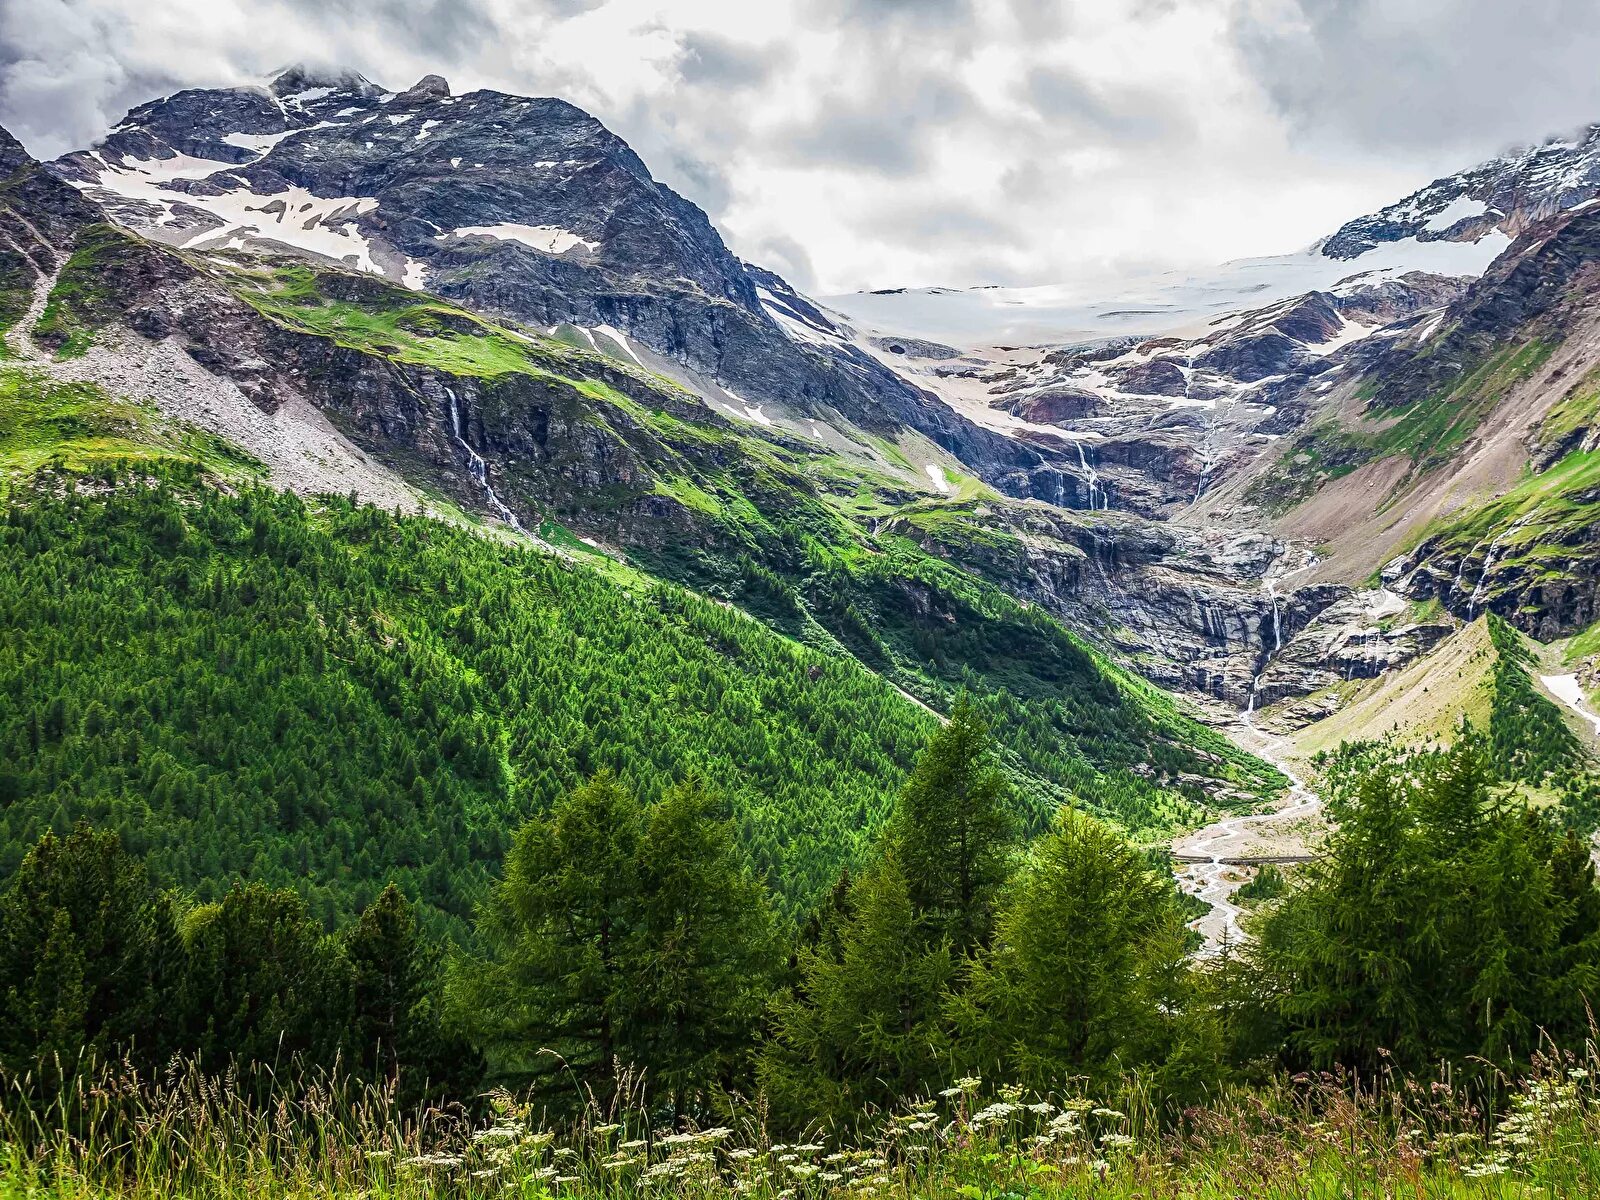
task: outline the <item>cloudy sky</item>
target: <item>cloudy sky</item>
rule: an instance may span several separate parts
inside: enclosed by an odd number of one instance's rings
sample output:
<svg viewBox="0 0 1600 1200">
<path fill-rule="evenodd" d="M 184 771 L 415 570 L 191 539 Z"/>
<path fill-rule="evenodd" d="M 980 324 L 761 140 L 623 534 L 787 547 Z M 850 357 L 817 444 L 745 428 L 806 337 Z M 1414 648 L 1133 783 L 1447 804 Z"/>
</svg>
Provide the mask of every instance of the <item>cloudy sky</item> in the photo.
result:
<svg viewBox="0 0 1600 1200">
<path fill-rule="evenodd" d="M 814 293 L 894 285 L 1062 282 L 1144 267 L 1180 266 L 1291 250 L 1435 177 L 1512 145 L 1600 118 L 1600 7 L 1587 0 L 885 0 L 35 0 L 0 0 L 0 120 L 42 157 L 90 143 L 134 104 L 181 87 L 246 83 L 291 62 L 350 66 L 391 88 L 438 71 L 459 91 L 480 87 L 565 98 L 589 110 L 636 146 L 656 174 L 705 208 L 739 254 L 778 269 Z"/>
</svg>

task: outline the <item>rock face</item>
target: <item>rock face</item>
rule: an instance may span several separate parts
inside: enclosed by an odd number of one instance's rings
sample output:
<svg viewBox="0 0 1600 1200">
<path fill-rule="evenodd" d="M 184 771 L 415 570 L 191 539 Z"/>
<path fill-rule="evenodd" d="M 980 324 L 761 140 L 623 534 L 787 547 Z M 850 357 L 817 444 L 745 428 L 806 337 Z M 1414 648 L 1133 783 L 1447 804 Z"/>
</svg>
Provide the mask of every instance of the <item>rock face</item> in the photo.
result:
<svg viewBox="0 0 1600 1200">
<path fill-rule="evenodd" d="M 1097 513 L 1093 518 L 1037 505 L 989 503 L 971 509 L 972 523 L 1008 536 L 970 539 L 953 534 L 948 526 L 922 527 L 909 517 L 895 524 L 932 552 L 957 559 L 1118 651 L 1148 678 L 1170 689 L 1211 698 L 1239 708 L 1308 695 L 1346 679 L 1370 677 L 1409 661 L 1449 633 L 1451 625 L 1422 625 L 1396 620 L 1407 607 L 1393 592 L 1365 592 L 1331 584 L 1290 590 L 1297 551 L 1261 532 L 1189 528 L 1144 520 L 1125 513 Z"/>
<path fill-rule="evenodd" d="M 990 405 L 1032 424 L 1061 426 L 1080 455 L 1076 482 L 1063 490 L 1071 507 L 1110 507 L 1160 519 L 1176 516 L 1270 447 L 1271 440 L 1295 430 L 1319 407 L 1319 397 L 1340 379 L 1359 374 L 1414 322 L 1440 310 L 1462 292 L 1468 281 L 1412 271 L 1400 277 L 1358 275 L 1322 291 L 1215 319 L 1213 331 L 1197 338 L 1116 339 L 1105 345 L 1042 352 L 1033 359 L 992 369 L 982 380 L 989 384 Z"/>
<path fill-rule="evenodd" d="M 592 117 L 564 101 L 483 91 L 457 96 L 435 75 L 396 95 L 354 74 L 317 75 L 295 68 L 265 87 L 186 92 L 135 109 L 95 150 L 67 155 L 52 166 L 129 228 L 190 251 L 249 248 L 327 258 L 535 326 L 622 331 L 695 386 L 722 389 L 735 413 L 762 403 L 822 421 L 834 416 L 882 435 L 911 428 L 957 456 L 993 485 L 1018 496 L 1056 490 L 1058 471 L 1049 447 L 1028 446 L 977 426 L 851 345 L 823 314 L 772 273 L 749 269 L 730 253 L 702 211 L 655 180 L 634 151 Z"/>
<path fill-rule="evenodd" d="M 9 328 L 27 308 L 37 281 L 54 273 L 70 252 L 79 230 L 101 217 L 97 208 L 45 171 L 7 131 L 0 128 L 0 333 Z"/>
<path fill-rule="evenodd" d="M 1574 137 L 1554 139 L 1437 180 L 1409 196 L 1373 214 L 1352 220 L 1322 242 L 1322 253 L 1336 259 L 1351 259 L 1379 245 L 1413 239 L 1420 241 L 1476 241 L 1494 231 L 1514 238 L 1534 223 L 1600 195 L 1600 125 L 1591 125 Z"/>
</svg>

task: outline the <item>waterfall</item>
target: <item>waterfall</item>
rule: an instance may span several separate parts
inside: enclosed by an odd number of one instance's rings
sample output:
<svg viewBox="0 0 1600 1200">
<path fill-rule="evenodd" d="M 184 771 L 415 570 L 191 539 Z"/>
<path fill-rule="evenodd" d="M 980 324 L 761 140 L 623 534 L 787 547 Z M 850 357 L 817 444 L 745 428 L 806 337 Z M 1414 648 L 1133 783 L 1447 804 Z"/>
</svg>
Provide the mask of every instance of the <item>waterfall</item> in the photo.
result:
<svg viewBox="0 0 1600 1200">
<path fill-rule="evenodd" d="M 1262 581 L 1262 589 L 1269 600 L 1272 626 L 1272 648 L 1270 652 L 1265 652 L 1257 670 L 1252 678 L 1246 707 L 1242 715 L 1245 725 L 1252 725 L 1257 693 L 1260 688 L 1262 679 L 1274 659 L 1282 651 L 1282 616 L 1281 601 L 1277 586 L 1278 579 L 1302 573 L 1315 567 L 1318 561 L 1315 555 L 1311 555 L 1303 565 L 1274 577 L 1269 568 Z"/>
<path fill-rule="evenodd" d="M 1098 472 L 1088 459 L 1082 438 L 1074 439 L 1080 462 L 1080 466 L 1089 489 L 1088 510 L 1109 509 L 1109 497 L 1099 484 Z"/>
<path fill-rule="evenodd" d="M 453 390 L 446 387 L 445 392 L 448 399 L 451 432 L 468 457 L 469 471 L 475 481 L 484 491 L 490 507 L 497 515 L 517 532 L 527 534 L 516 516 L 499 497 L 488 478 L 487 464 L 480 454 L 468 443 L 463 435 L 457 398 Z"/>
<path fill-rule="evenodd" d="M 1482 598 L 1500 546 L 1504 540 L 1530 522 L 1532 518 L 1532 514 L 1510 525 L 1490 542 L 1486 554 L 1467 607 L 1466 619 L 1470 624 L 1479 603 Z M 1459 582 L 1461 572 L 1458 566 L 1457 581 Z"/>
</svg>

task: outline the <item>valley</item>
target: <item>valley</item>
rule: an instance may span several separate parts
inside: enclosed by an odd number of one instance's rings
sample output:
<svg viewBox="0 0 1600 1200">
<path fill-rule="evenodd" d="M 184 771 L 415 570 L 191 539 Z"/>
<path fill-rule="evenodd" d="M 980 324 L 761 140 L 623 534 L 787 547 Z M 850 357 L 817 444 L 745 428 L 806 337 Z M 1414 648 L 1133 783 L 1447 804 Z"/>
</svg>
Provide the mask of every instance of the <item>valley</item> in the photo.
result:
<svg viewBox="0 0 1600 1200">
<path fill-rule="evenodd" d="M 51 1198 L 68 1194 L 48 1167 L 102 1179 L 94 1138 L 190 1122 L 191 1093 L 237 1124 L 214 1148 L 151 1166 L 152 1197 L 195 1178 L 234 1180 L 230 1144 L 271 1106 L 293 1130 L 239 1169 L 234 1190 L 193 1183 L 194 1195 L 272 1194 L 293 1161 L 329 1174 L 303 1194 L 348 1195 L 1222 1195 L 1158 1189 L 1194 1167 L 1204 1121 L 1229 1121 L 1227 1157 L 1269 1111 L 1288 1163 L 1323 1164 L 1325 1119 L 1351 1072 L 1431 1092 L 1431 1163 L 1470 1174 L 1519 1144 L 1484 1126 L 1549 1098 L 1537 1071 L 1578 1095 L 1589 989 L 1600 978 L 1600 127 L 1508 152 L 1347 222 L 1302 251 L 1051 287 L 893 288 L 813 297 L 734 251 L 710 215 L 657 177 L 641 153 L 577 105 L 557 97 L 458 91 L 436 73 L 396 91 L 351 70 L 297 65 L 252 83 L 188 88 L 140 102 L 90 146 L 40 160 L 0 129 L 0 1150 L 14 1145 Z M 1389 1179 L 1418 1171 L 1392 1128 Z"/>
<path fill-rule="evenodd" d="M 1249 767 L 1227 738 L 1259 752 L 1258 736 L 1330 748 L 1360 681 L 1381 682 L 1462 639 L 1476 615 L 1516 603 L 1508 572 L 1578 482 L 1584 449 L 1507 493 L 1527 454 L 1518 438 L 1543 420 L 1583 443 L 1581 399 L 1549 418 L 1550 379 L 1581 375 L 1590 354 L 1582 309 L 1552 293 L 1540 263 L 1581 272 L 1587 191 L 1505 212 L 1438 197 L 1551 176 L 1561 154 L 1588 164 L 1589 141 L 1435 185 L 1379 224 L 1352 227 L 1300 255 L 1231 265 L 1210 277 L 1151 279 L 1123 298 L 1079 305 L 1065 294 L 888 293 L 814 301 L 727 254 L 703 216 L 660 187 L 623 144 L 571 106 L 488 93 L 456 96 L 438 76 L 395 94 L 348 73 L 319 79 L 291 70 L 265 89 L 183 94 L 139 108 L 102 145 L 34 171 L 34 203 L 61 225 L 55 266 L 17 284 L 7 339 L 19 366 L 157 406 L 166 417 L 237 446 L 274 485 L 428 514 L 607 571 L 620 563 L 733 603 L 788 637 L 856 660 L 915 702 L 944 710 L 958 681 L 983 691 L 1042 812 L 1063 787 L 1143 838 L 1234 837 L 1233 809 L 1265 802 L 1271 766 Z M 1061 653 L 1110 684 L 1170 752 L 1155 775 L 1087 729 L 1044 663 Z M 1408 399 L 1455 346 L 1483 361 L 1445 401 Z M 1581 632 L 1596 614 L 1576 595 L 1527 626 L 1541 637 Z M 536 138 L 514 153 L 538 160 L 531 175 L 507 176 L 508 127 Z M 712 344 L 685 340 L 687 305 L 710 305 Z M 977 625 L 1021 637 L 1005 667 Z M 994 347 L 1025 330 L 984 322 L 1015 307 L 1033 344 Z M 332 201 L 323 176 L 333 160 L 357 171 Z M 7 244 L 33 267 L 31 214 Z M 1471 519 L 1484 529 L 1460 550 L 1445 531 Z M 1088 758 L 1047 746 L 1068 729 Z M 671 261 L 677 280 L 636 290 Z M 610 218 L 594 225 L 593 198 L 605 192 Z M 1183 697 L 1177 706 L 1126 671 Z"/>
</svg>

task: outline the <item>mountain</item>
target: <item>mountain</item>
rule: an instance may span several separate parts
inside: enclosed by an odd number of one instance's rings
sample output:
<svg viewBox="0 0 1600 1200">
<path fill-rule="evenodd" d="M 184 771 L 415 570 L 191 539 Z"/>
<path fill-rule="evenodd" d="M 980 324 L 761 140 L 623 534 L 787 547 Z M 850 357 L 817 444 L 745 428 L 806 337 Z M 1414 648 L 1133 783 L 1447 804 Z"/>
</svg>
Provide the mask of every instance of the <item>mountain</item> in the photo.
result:
<svg viewBox="0 0 1600 1200">
<path fill-rule="evenodd" d="M 1556 138 L 1500 156 L 1435 181 L 1375 213 L 1355 218 L 1319 244 L 1321 254 L 1337 260 L 1355 260 L 1383 245 L 1400 243 L 1479 242 L 1499 234 L 1514 238 L 1535 223 L 1600 196 L 1600 125 L 1591 125 L 1572 137 Z"/>
<path fill-rule="evenodd" d="M 1217 513 L 1259 505 L 1279 531 L 1323 544 L 1323 573 L 1355 577 L 1380 570 L 1388 585 L 1418 600 L 1434 599 L 1465 620 L 1491 610 L 1544 639 L 1577 633 L 1596 621 L 1593 480 L 1589 464 L 1596 438 L 1594 337 L 1600 315 L 1593 279 L 1600 256 L 1600 217 L 1584 206 L 1531 226 L 1489 270 L 1435 316 L 1397 331 L 1308 406 L 1295 436 L 1212 497 Z"/>
<path fill-rule="evenodd" d="M 593 348 L 600 342 L 707 395 L 742 422 L 778 422 L 802 432 L 813 422 L 882 435 L 908 428 L 957 456 L 983 479 L 1012 494 L 1026 495 L 1057 480 L 1047 456 L 971 423 L 846 343 L 807 336 L 763 305 L 758 277 L 730 253 L 702 211 L 657 181 L 629 147 L 592 117 L 564 101 L 481 91 L 454 97 L 443 79 L 430 75 L 405 92 L 391 93 L 352 73 L 313 74 L 295 67 L 262 87 L 184 91 L 135 109 L 92 150 L 66 155 L 51 166 L 127 228 L 196 254 L 247 249 L 325 258 L 549 332 L 570 328 Z"/>
<path fill-rule="evenodd" d="M 1231 264 L 1210 275 L 1139 280 L 1120 297 L 1089 302 L 1064 290 L 928 292 L 953 334 L 874 323 L 917 297 L 895 289 L 862 308 L 803 296 L 778 275 L 733 257 L 703 213 L 661 185 L 622 140 L 564 101 L 481 92 L 456 97 L 438 76 L 395 94 L 353 74 L 290 70 L 265 86 L 184 92 L 137 108 L 94 149 L 62 157 L 49 169 L 117 221 L 82 239 L 33 335 L 86 380 L 109 370 L 101 344 L 133 331 L 159 366 L 116 370 L 175 413 L 236 444 L 306 491 L 349 477 L 362 495 L 455 518 L 481 512 L 564 553 L 576 545 L 739 605 L 789 636 L 848 653 L 937 709 L 976 682 L 1000 715 L 1018 764 L 1043 788 L 1090 788 L 1134 827 L 1161 828 L 1175 818 L 1131 769 L 1145 734 L 1071 733 L 1098 775 L 1055 750 L 1113 662 L 1202 702 L 1303 722 L 1338 708 L 1343 682 L 1389 674 L 1450 638 L 1465 609 L 1433 606 L 1424 581 L 1444 563 L 1378 580 L 1377 569 L 1410 543 L 1383 535 L 1411 484 L 1368 486 L 1363 464 L 1410 456 L 1436 432 L 1414 395 L 1454 378 L 1464 354 L 1434 352 L 1458 311 L 1497 312 L 1507 329 L 1525 316 L 1492 281 L 1511 260 L 1509 227 L 1466 221 L 1438 231 L 1391 222 L 1369 244 Z M 1064 344 L 994 347 L 971 304 L 1084 327 Z M 1453 480 L 1470 457 L 1465 422 L 1453 420 L 1415 479 Z M 1488 368 L 1473 411 L 1497 411 L 1504 376 L 1534 366 L 1514 352 Z M 1571 288 L 1553 258 L 1526 268 L 1528 304 Z M 1080 681 L 1014 702 L 1065 652 Z M 1550 632 L 1580 629 L 1588 611 L 1579 586 Z M 1186 770 L 1214 798 L 1233 786 L 1226 768 Z M 1197 735 L 1158 716 L 1159 738 L 1173 747 Z M 1088 661 L 1056 644 L 1063 627 L 1088 640 Z"/>
<path fill-rule="evenodd" d="M 1413 271 L 1459 276 L 1480 274 L 1514 237 L 1534 223 L 1600 196 L 1600 125 L 1591 125 L 1574 136 L 1550 139 L 1439 179 L 1376 212 L 1358 217 L 1299 253 L 1234 261 L 1209 270 L 1168 272 L 1075 285 L 894 288 L 825 297 L 823 301 L 867 329 L 952 341 L 965 347 L 1090 341 L 1102 338 L 1192 334 L 1216 316 L 1332 287 L 1348 277 L 1391 278 Z"/>
<path fill-rule="evenodd" d="M 57 645 L 28 614 L 49 615 L 33 590 L 17 592 L 12 620 L 73 679 L 47 746 L 18 750 L 10 787 L 14 847 L 47 822 L 108 813 L 182 878 L 291 877 L 317 827 L 338 820 L 340 855 L 375 837 L 353 872 L 314 854 L 319 906 L 346 912 L 384 872 L 404 871 L 449 925 L 516 820 L 595 767 L 700 766 L 715 775 L 761 868 L 794 913 L 870 838 L 904 761 L 905 739 L 966 692 L 992 723 L 1030 831 L 1069 799 L 1153 842 L 1270 794 L 1276 775 L 1036 606 L 924 544 L 916 529 L 924 505 L 1009 502 L 916 432 L 800 435 L 779 423 L 732 416 L 716 389 L 700 395 L 644 364 L 661 360 L 621 330 L 587 337 L 485 314 L 385 277 L 265 243 L 183 249 L 109 222 L 88 196 L 26 166 L 77 212 L 54 259 L 34 265 L 0 376 L 0 462 L 10 479 L 20 565 L 82 524 L 118 552 L 52 558 L 49 574 L 75 571 L 77 606 L 52 622 L 110 630 L 195 695 L 228 694 L 226 707 L 176 696 L 144 709 L 166 783 L 134 809 L 99 799 L 154 787 L 91 708 L 139 708 L 102 669 L 99 637 Z M 183 851 L 196 810 L 226 805 L 228 775 L 244 772 L 235 839 L 198 858 Z M 421 827 L 474 831 L 431 876 L 419 868 Z M 292 732 L 300 760 L 329 764 L 322 783 L 288 770 L 275 746 Z M 339 799 L 364 748 L 400 747 L 364 768 L 361 804 Z M 8 680 L 23 713 L 42 667 L 30 658 Z M 242 587 L 272 624 L 259 635 L 229 598 Z M 804 300 L 763 274 L 760 288 L 807 321 Z M 184 667 L 220 620 L 228 650 Z M 791 691 L 852 697 L 831 716 Z M 339 705 L 309 680 L 330 668 L 341 676 Z M 254 491 L 262 482 L 307 497 L 304 508 Z M 205 590 L 206 601 L 168 603 L 171 588 Z M 761 745 L 737 751 L 737 730 L 754 728 Z M 395 697 L 432 695 L 420 717 Z M 299 646 L 325 646 L 319 669 L 301 657 Z M 271 662 L 273 668 L 238 678 L 233 664 Z M 36 730 L 17 728 L 11 745 L 33 747 Z M 220 137 L 183 143 L 214 154 Z M 353 501 L 419 516 L 382 516 Z M 432 764 L 463 754 L 471 769 Z M 809 811 L 814 837 L 791 825 Z M 413 564 L 412 544 L 439 548 Z M 143 677 L 125 662 L 115 680 Z"/>
</svg>

